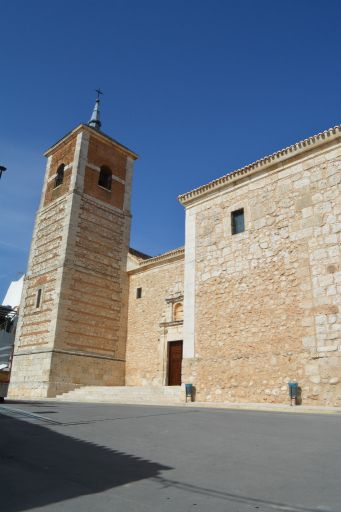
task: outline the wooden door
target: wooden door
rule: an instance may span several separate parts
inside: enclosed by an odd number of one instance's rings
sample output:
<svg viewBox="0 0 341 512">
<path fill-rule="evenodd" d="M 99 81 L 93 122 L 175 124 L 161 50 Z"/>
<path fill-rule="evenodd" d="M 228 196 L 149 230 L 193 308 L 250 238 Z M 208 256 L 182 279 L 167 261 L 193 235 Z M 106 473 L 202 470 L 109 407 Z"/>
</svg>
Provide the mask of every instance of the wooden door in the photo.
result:
<svg viewBox="0 0 341 512">
<path fill-rule="evenodd" d="M 171 385 L 177 386 L 181 385 L 181 371 L 182 361 L 183 341 L 175 341 L 169 343 L 168 356 L 168 386 L 173 386 Z"/>
</svg>

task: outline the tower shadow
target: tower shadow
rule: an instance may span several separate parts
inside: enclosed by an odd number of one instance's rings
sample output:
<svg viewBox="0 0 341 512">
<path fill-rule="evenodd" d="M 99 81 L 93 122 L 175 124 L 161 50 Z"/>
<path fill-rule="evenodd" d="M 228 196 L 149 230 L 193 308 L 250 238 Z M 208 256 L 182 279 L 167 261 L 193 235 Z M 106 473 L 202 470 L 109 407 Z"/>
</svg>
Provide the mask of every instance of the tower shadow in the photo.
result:
<svg viewBox="0 0 341 512">
<path fill-rule="evenodd" d="M 140 480 L 159 476 L 160 472 L 171 468 L 118 451 L 68 436 L 57 432 L 46 427 L 0 414 L 0 439 L 1 443 L 0 454 L 1 510 L 8 512 L 17 512 L 27 510 L 89 494 L 99 493 L 111 488 Z"/>
</svg>

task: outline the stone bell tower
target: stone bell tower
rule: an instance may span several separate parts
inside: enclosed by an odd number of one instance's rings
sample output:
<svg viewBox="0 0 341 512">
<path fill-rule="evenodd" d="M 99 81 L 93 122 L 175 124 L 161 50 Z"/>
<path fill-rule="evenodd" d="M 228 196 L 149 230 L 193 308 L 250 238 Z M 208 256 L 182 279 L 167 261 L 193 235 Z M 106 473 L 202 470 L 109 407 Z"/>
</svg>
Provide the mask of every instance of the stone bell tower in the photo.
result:
<svg viewBox="0 0 341 512">
<path fill-rule="evenodd" d="M 130 203 L 133 163 L 137 155 L 101 131 L 98 96 L 89 125 L 81 124 L 56 143 L 45 153 L 47 164 L 40 206 L 36 218 L 20 310 L 9 393 L 10 397 L 51 397 L 81 385 L 124 385 L 127 294 L 126 262 L 130 235 Z"/>
</svg>

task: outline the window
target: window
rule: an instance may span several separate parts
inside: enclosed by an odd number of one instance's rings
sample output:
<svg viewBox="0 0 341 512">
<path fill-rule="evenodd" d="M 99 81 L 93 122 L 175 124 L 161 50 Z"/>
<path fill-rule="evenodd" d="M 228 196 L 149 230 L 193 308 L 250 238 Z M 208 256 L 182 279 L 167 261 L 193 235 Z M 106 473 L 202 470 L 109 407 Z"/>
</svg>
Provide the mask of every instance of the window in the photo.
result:
<svg viewBox="0 0 341 512">
<path fill-rule="evenodd" d="M 40 287 L 37 291 L 36 300 L 36 309 L 38 309 L 41 305 L 42 294 L 42 290 Z"/>
<path fill-rule="evenodd" d="M 54 187 L 55 188 L 62 184 L 64 179 L 64 170 L 65 166 L 66 165 L 62 164 L 58 167 L 56 175 Z"/>
<path fill-rule="evenodd" d="M 112 174 L 111 170 L 107 167 L 103 165 L 100 169 L 100 172 L 98 181 L 98 185 L 105 188 L 109 190 L 111 190 L 112 182 Z"/>
<path fill-rule="evenodd" d="M 136 298 L 139 299 L 142 297 L 142 288 L 140 287 L 136 289 Z"/>
<path fill-rule="evenodd" d="M 232 235 L 240 233 L 245 231 L 244 214 L 244 209 L 240 209 L 231 213 L 231 225 Z"/>
<path fill-rule="evenodd" d="M 181 303 L 177 303 L 174 305 L 173 314 L 174 321 L 182 321 L 183 319 L 183 304 Z"/>
</svg>

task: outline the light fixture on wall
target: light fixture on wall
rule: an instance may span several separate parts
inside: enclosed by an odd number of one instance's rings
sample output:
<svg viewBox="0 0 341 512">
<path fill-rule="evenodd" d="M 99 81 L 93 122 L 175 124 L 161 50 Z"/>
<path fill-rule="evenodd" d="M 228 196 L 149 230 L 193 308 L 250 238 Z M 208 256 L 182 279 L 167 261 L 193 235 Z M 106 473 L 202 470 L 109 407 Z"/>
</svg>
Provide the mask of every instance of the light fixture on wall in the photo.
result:
<svg viewBox="0 0 341 512">
<path fill-rule="evenodd" d="M 0 179 L 1 177 L 3 172 L 7 170 L 8 169 L 4 166 L 0 165 Z"/>
</svg>

